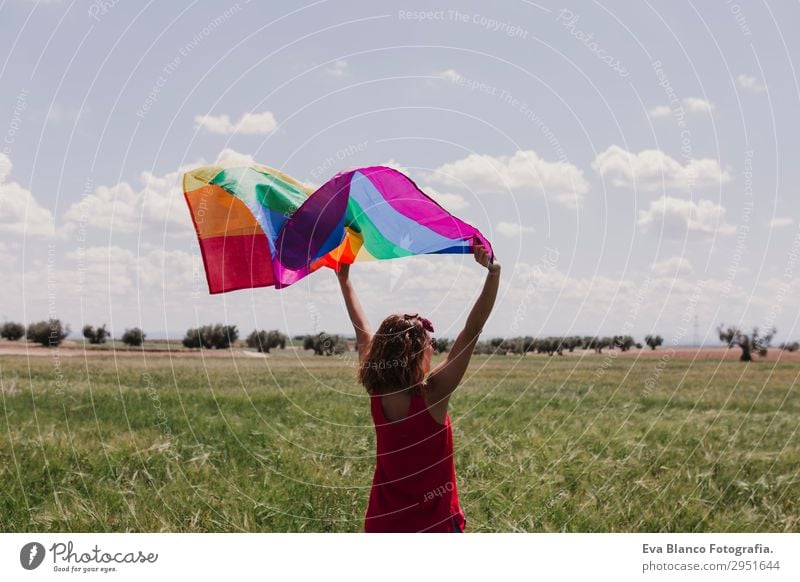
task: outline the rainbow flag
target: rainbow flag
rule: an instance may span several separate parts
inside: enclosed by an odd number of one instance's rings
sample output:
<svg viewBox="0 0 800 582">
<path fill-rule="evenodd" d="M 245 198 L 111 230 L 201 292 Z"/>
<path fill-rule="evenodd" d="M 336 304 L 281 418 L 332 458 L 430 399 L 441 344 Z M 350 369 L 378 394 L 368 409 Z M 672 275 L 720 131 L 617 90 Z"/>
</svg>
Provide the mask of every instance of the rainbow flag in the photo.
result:
<svg viewBox="0 0 800 582">
<path fill-rule="evenodd" d="M 494 257 L 490 243 L 478 230 L 452 215 L 418 188 L 412 180 L 399 171 L 383 166 L 359 168 L 340 172 L 315 191 L 281 171 L 258 164 L 243 164 L 239 162 L 197 168 L 184 174 L 184 193 L 198 238 L 210 293 L 215 294 L 240 289 L 270 286 L 281 288 L 291 285 L 323 266 L 336 269 L 338 264 L 369 260 L 381 260 L 425 254 L 470 253 L 475 236 Z"/>
</svg>

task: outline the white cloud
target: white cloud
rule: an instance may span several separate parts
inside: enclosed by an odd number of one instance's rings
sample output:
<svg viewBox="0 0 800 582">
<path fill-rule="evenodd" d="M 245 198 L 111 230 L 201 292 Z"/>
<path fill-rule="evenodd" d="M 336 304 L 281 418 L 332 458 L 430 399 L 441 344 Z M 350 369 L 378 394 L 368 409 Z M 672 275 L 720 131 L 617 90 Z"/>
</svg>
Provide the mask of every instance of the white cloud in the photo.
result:
<svg viewBox="0 0 800 582">
<path fill-rule="evenodd" d="M 250 134 L 265 134 L 270 133 L 275 130 L 277 126 L 277 122 L 272 112 L 267 111 L 260 113 L 245 113 L 236 126 L 235 131 L 239 133 Z"/>
<path fill-rule="evenodd" d="M 780 228 L 784 227 L 789 226 L 794 222 L 792 218 L 788 217 L 775 217 L 770 222 L 770 228 Z"/>
<path fill-rule="evenodd" d="M 196 126 L 207 130 L 213 133 L 226 134 L 233 133 L 235 130 L 235 126 L 231 121 L 229 116 L 225 114 L 219 116 L 203 115 L 196 115 L 194 119 Z"/>
<path fill-rule="evenodd" d="M 463 78 L 462 75 L 453 69 L 447 69 L 437 73 L 437 76 L 452 82 L 457 82 Z"/>
<path fill-rule="evenodd" d="M 710 101 L 705 99 L 693 97 L 687 97 L 682 100 L 682 108 L 689 113 L 710 113 L 715 109 L 715 105 Z M 651 118 L 656 119 L 669 117 L 673 110 L 668 105 L 659 105 L 650 109 L 648 113 Z"/>
<path fill-rule="evenodd" d="M 551 162 L 541 159 L 533 150 L 518 151 L 511 156 L 497 156 L 472 154 L 463 159 L 443 165 L 436 169 L 426 178 L 430 181 L 452 187 L 466 188 L 479 193 L 492 193 L 508 191 L 527 192 L 551 197 L 561 204 L 568 207 L 577 207 L 581 205 L 584 195 L 589 191 L 589 185 L 583 176 L 583 172 L 575 166 L 566 162 Z"/>
<path fill-rule="evenodd" d="M 541 263 L 531 264 L 519 261 L 515 264 L 514 279 L 518 282 L 514 291 L 528 302 L 552 306 L 553 302 L 563 303 L 574 300 L 583 301 L 590 297 L 593 310 L 601 304 L 609 304 L 619 296 L 636 289 L 637 285 L 633 280 L 597 275 L 589 277 L 573 276 L 559 269 L 558 265 Z M 536 293 L 530 293 L 529 288 L 531 284 L 535 285 Z"/>
<path fill-rule="evenodd" d="M 0 154 L 0 184 L 4 183 L 6 179 L 10 174 L 13 167 L 9 157 L 1 152 Z"/>
<path fill-rule="evenodd" d="M 434 188 L 426 185 L 424 186 L 415 180 L 419 188 L 447 210 L 451 212 L 464 209 L 469 206 L 469 202 L 462 196 L 457 194 L 446 192 L 441 192 Z M 393 158 L 386 161 L 375 165 L 388 167 L 398 171 L 410 177 L 411 171 Z"/>
<path fill-rule="evenodd" d="M 651 268 L 657 276 L 674 276 L 678 274 L 690 274 L 694 272 L 690 262 L 687 258 L 679 256 L 675 256 L 652 264 Z"/>
<path fill-rule="evenodd" d="M 125 181 L 112 186 L 100 186 L 81 200 L 70 205 L 64 214 L 65 230 L 72 230 L 80 224 L 98 228 L 127 233 L 135 232 L 142 228 L 153 228 L 163 232 L 164 228 L 170 236 L 186 236 L 194 232 L 188 209 L 183 197 L 182 176 L 191 167 L 182 167 L 161 177 L 147 171 L 141 172 L 139 179 L 142 186 L 137 189 Z"/>
<path fill-rule="evenodd" d="M 124 296 L 136 291 L 137 287 L 142 290 L 190 290 L 193 284 L 199 280 L 205 286 L 205 277 L 200 257 L 181 250 L 166 250 L 159 248 L 144 249 L 140 254 L 124 247 L 109 245 L 69 251 L 66 256 L 80 265 L 83 288 L 108 290 L 111 294 Z"/>
<path fill-rule="evenodd" d="M 646 191 L 653 191 L 661 188 L 672 189 L 689 189 L 690 185 L 701 188 L 719 185 L 730 181 L 730 173 L 722 170 L 717 159 L 692 159 L 685 166 L 662 151 L 655 149 L 643 150 L 637 153 L 629 152 L 619 146 L 614 145 L 597 155 L 591 166 L 605 178 L 610 178 L 613 185 L 619 187 L 637 187 Z"/>
<path fill-rule="evenodd" d="M 457 194 L 446 192 L 441 192 L 433 187 L 421 184 L 419 180 L 414 180 L 420 189 L 447 210 L 451 212 L 464 209 L 469 206 L 469 202 L 462 196 Z M 391 168 L 411 177 L 411 171 L 393 158 L 375 165 Z"/>
<path fill-rule="evenodd" d="M 2 262 L 6 268 L 16 264 L 20 253 L 20 244 L 14 241 L 7 243 L 0 240 L 0 262 Z"/>
<path fill-rule="evenodd" d="M 223 114 L 218 116 L 206 115 L 198 115 L 194 117 L 195 124 L 199 127 L 211 132 L 226 135 L 237 133 L 244 134 L 267 134 L 273 132 L 277 127 L 277 122 L 272 112 L 266 111 L 259 113 L 245 113 L 236 124 L 232 123 L 228 114 Z"/>
<path fill-rule="evenodd" d="M 342 60 L 337 60 L 333 65 L 325 69 L 326 73 L 327 73 L 335 77 L 343 77 L 350 74 L 350 69 L 349 65 L 346 61 Z"/>
<path fill-rule="evenodd" d="M 71 204 L 64 215 L 64 220 L 68 222 L 88 225 L 100 228 L 111 228 L 114 221 L 117 223 L 116 230 L 125 231 L 134 231 L 138 226 L 140 198 L 131 186 L 126 181 L 110 187 L 100 186 L 87 196 L 78 202 Z"/>
<path fill-rule="evenodd" d="M 74 123 L 84 116 L 92 112 L 87 106 L 82 110 L 77 108 L 77 107 L 65 106 L 58 103 L 53 103 L 47 112 L 46 121 L 50 123 Z"/>
<path fill-rule="evenodd" d="M 671 112 L 671 108 L 669 106 L 662 105 L 651 108 L 648 115 L 652 118 L 663 118 L 669 116 Z"/>
<path fill-rule="evenodd" d="M 228 164 L 233 163 L 239 165 L 243 165 L 259 164 L 252 155 L 239 152 L 230 148 L 225 148 L 217 156 L 213 164 Z M 298 181 L 311 191 L 318 189 L 320 185 L 314 182 L 299 180 Z M 201 160 L 190 166 L 185 166 L 181 171 L 181 173 L 195 167 L 203 165 L 205 162 Z"/>
<path fill-rule="evenodd" d="M 522 225 L 518 223 L 501 221 L 496 225 L 496 232 L 504 236 L 515 238 L 519 237 L 524 233 L 530 233 L 535 232 L 535 228 Z"/>
<path fill-rule="evenodd" d="M 156 288 L 175 291 L 180 290 L 189 291 L 194 285 L 205 292 L 206 286 L 206 279 L 202 260 L 200 255 L 179 250 L 155 249 L 140 257 L 137 263 L 137 275 L 140 285 L 146 288 Z"/>
<path fill-rule="evenodd" d="M 415 303 L 442 302 L 445 297 L 445 303 L 469 301 L 473 288 L 464 284 L 465 279 L 478 277 L 481 271 L 471 256 L 464 255 L 454 256 L 443 255 L 437 256 L 426 255 L 394 259 L 386 261 L 366 261 L 362 263 L 356 263 L 355 267 L 359 274 L 359 283 L 364 288 L 358 292 L 374 298 L 384 312 L 399 312 L 403 309 L 412 309 Z M 326 301 L 339 302 L 335 294 L 329 293 L 337 288 L 335 277 L 311 276 L 315 278 L 311 282 L 314 296 Z M 407 291 L 398 304 L 398 296 L 394 294 L 399 291 Z"/>
<path fill-rule="evenodd" d="M 398 162 L 392 158 L 387 161 L 377 164 L 379 166 L 383 166 L 391 168 L 396 170 L 409 176 L 409 170 L 399 162 Z"/>
<path fill-rule="evenodd" d="M 701 200 L 697 203 L 687 200 L 666 196 L 651 202 L 648 209 L 639 212 L 638 224 L 641 232 L 650 232 L 661 233 L 663 227 L 663 235 L 667 238 L 680 238 L 688 234 L 709 235 L 716 234 L 730 234 L 735 232 L 735 228 L 725 222 L 725 208 L 708 200 Z"/>
<path fill-rule="evenodd" d="M 215 163 L 230 162 L 235 162 L 245 164 L 252 164 L 255 160 L 251 155 L 242 153 L 229 148 L 225 148 L 218 155 Z"/>
<path fill-rule="evenodd" d="M 560 262 L 554 266 L 519 261 L 512 267 L 514 284 L 499 299 L 498 318 L 505 317 L 507 322 L 506 337 L 526 333 L 534 335 L 563 334 L 590 334 L 608 335 L 619 332 L 619 322 L 626 321 L 631 333 L 638 340 L 654 329 L 666 337 L 668 333 L 676 331 L 675 313 L 685 313 L 693 307 L 700 314 L 713 312 L 712 308 L 722 308 L 722 312 L 735 314 L 745 311 L 754 298 L 751 290 L 740 285 L 729 285 L 726 280 L 702 277 L 702 289 L 698 288 L 698 277 L 687 272 L 679 262 L 669 259 L 674 266 L 685 272 L 662 275 L 649 271 L 628 277 L 585 276 L 562 271 Z M 703 320 L 701 315 L 701 325 L 714 326 L 717 322 Z M 568 314 L 568 317 L 553 317 L 554 313 Z M 634 312 L 630 306 L 635 303 L 640 306 Z M 713 346 L 715 338 L 712 328 L 710 337 Z M 541 331 L 540 327 L 553 329 L 553 332 Z"/>
<path fill-rule="evenodd" d="M 111 246 L 80 248 L 66 253 L 66 257 L 77 262 L 79 269 L 79 283 L 83 290 L 91 290 L 90 293 L 126 296 L 134 289 L 134 277 L 131 271 L 136 262 L 136 256 L 132 251 L 116 246 Z"/>
<path fill-rule="evenodd" d="M 10 175 L 13 167 L 10 159 L 4 153 L 0 153 L 0 232 L 36 236 L 51 236 L 55 234 L 53 216 L 51 212 L 39 204 L 32 193 L 16 182 L 7 182 L 6 180 Z"/>
<path fill-rule="evenodd" d="M 749 75 L 743 74 L 737 75 L 737 82 L 740 88 L 751 91 L 755 93 L 760 93 L 766 91 L 766 86 L 762 83 L 755 77 Z"/>
<path fill-rule="evenodd" d="M 427 186 L 420 186 L 421 190 L 427 194 L 449 212 L 453 212 L 464 209 L 469 206 L 469 202 L 462 196 L 457 194 L 440 192 L 439 191 Z"/>
<path fill-rule="evenodd" d="M 81 225 L 126 233 L 138 232 L 140 228 L 163 235 L 166 231 L 168 237 L 195 240 L 195 233 L 188 207 L 183 196 L 183 176 L 185 172 L 207 164 L 203 159 L 180 167 L 175 171 L 160 176 L 148 171 L 142 172 L 139 177 L 139 185 L 121 182 L 112 186 L 100 186 L 81 200 L 70 205 L 64 214 L 64 223 L 60 230 L 63 233 L 72 233 Z M 219 153 L 213 164 L 235 162 L 244 165 L 255 163 L 253 157 L 226 147 Z M 313 189 L 313 185 L 305 184 Z"/>
<path fill-rule="evenodd" d="M 713 103 L 705 99 L 693 97 L 687 97 L 682 100 L 683 106 L 689 113 L 695 113 L 712 112 L 715 107 Z"/>
</svg>

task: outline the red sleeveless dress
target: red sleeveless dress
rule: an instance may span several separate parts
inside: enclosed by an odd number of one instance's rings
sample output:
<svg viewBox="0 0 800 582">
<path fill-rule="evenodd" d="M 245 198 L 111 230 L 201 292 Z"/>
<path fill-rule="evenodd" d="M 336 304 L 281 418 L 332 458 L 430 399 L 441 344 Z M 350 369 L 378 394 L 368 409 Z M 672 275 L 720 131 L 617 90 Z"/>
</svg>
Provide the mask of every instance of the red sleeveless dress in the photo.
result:
<svg viewBox="0 0 800 582">
<path fill-rule="evenodd" d="M 407 417 L 393 423 L 384 417 L 380 395 L 371 395 L 371 410 L 376 432 L 377 446 L 376 466 L 365 521 L 365 532 L 454 532 L 454 526 L 463 531 L 467 522 L 459 504 L 453 456 L 452 428 L 449 413 L 443 426 L 429 414 L 423 395 L 412 396 Z"/>
</svg>

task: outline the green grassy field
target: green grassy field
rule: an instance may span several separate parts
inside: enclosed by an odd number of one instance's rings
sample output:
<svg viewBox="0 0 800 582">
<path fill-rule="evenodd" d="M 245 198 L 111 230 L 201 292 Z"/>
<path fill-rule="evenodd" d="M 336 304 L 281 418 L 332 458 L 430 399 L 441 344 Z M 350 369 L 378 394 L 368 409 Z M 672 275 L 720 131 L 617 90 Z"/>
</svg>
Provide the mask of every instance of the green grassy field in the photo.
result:
<svg viewBox="0 0 800 582">
<path fill-rule="evenodd" d="M 278 353 L 268 359 L 143 356 L 49 358 L 0 357 L 3 425 L 0 435 L 0 530 L 5 532 L 242 531 L 360 531 L 374 463 L 374 436 L 366 395 L 354 380 L 353 355 L 350 360 Z M 475 356 L 466 380 L 451 401 L 459 488 L 470 531 L 800 531 L 799 364 L 671 360 L 665 366 L 657 359 Z"/>
</svg>

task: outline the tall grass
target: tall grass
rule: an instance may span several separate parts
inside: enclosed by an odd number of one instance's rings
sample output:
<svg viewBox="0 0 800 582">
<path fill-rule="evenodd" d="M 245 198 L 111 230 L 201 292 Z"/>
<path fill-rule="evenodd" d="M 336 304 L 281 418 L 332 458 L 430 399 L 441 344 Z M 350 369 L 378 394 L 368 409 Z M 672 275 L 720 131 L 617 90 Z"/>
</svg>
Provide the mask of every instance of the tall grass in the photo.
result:
<svg viewBox="0 0 800 582">
<path fill-rule="evenodd" d="M 150 531 L 359 531 L 362 527 L 374 463 L 374 434 L 366 395 L 355 382 L 352 360 L 277 352 L 266 359 L 146 356 L 63 358 L 56 367 L 50 358 L 0 357 L 3 426 L 0 432 L 0 530 L 7 532 L 48 531 L 97 532 Z M 459 491 L 470 531 L 800 531 L 800 452 L 798 380 L 800 364 L 752 363 L 642 359 L 475 356 L 464 383 L 451 400 Z"/>
</svg>

